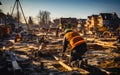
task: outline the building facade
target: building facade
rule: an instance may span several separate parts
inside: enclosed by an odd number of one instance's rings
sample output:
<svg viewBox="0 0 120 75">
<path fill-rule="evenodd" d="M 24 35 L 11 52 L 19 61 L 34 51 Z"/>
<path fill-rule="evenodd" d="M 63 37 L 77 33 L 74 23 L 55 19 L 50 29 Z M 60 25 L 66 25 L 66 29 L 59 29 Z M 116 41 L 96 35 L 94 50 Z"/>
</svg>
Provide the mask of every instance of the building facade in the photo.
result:
<svg viewBox="0 0 120 75">
<path fill-rule="evenodd" d="M 99 13 L 99 15 L 96 15 L 88 16 L 88 18 L 87 18 L 85 26 L 86 26 L 87 30 L 94 32 L 95 31 L 101 30 L 105 31 L 106 30 L 111 32 L 115 32 L 116 30 L 120 25 L 120 20 L 116 13 L 115 12 L 113 13 Z M 100 28 L 101 28 L 101 29 L 100 30 Z"/>
</svg>

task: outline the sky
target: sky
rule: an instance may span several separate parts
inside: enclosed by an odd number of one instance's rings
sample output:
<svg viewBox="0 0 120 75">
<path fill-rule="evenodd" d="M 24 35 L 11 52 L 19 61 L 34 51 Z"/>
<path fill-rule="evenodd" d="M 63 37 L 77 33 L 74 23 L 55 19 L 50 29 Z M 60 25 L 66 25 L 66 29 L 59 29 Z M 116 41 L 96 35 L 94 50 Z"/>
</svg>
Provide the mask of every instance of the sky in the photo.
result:
<svg viewBox="0 0 120 75">
<path fill-rule="evenodd" d="M 120 0 L 19 0 L 22 6 L 24 13 L 26 17 L 33 16 L 31 17 L 37 18 L 38 14 L 41 9 L 41 11 L 45 11 L 45 10 L 50 12 L 51 13 L 50 15 L 51 19 L 54 19 L 63 17 L 67 17 L 68 19 L 68 17 L 81 18 L 85 18 L 86 20 L 87 16 L 92 16 L 90 15 L 96 14 L 98 15 L 100 13 L 109 13 L 116 12 L 119 17 L 120 17 Z M 3 12 L 5 13 L 9 12 L 10 14 L 13 8 L 13 6 L 15 2 L 15 0 L 0 0 L 2 3 L 2 5 L 0 5 L 0 10 L 1 8 Z M 14 11 L 13 13 L 15 13 Z"/>
</svg>

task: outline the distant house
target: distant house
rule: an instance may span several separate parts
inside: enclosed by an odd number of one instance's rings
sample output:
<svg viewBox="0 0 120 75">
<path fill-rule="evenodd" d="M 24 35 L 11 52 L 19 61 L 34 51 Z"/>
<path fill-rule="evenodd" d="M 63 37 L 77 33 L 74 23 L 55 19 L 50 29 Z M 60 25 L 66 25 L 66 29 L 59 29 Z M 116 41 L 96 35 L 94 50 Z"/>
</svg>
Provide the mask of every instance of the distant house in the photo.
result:
<svg viewBox="0 0 120 75">
<path fill-rule="evenodd" d="M 7 15 L 6 19 L 6 23 L 9 24 L 15 24 L 17 27 L 18 23 L 17 25 L 17 20 L 14 19 L 11 15 L 7 14 L 6 17 Z"/>
<path fill-rule="evenodd" d="M 97 26 L 98 22 L 98 15 L 92 15 L 91 18 L 91 27 L 93 27 Z"/>
<path fill-rule="evenodd" d="M 60 18 L 60 22 L 62 23 L 60 23 L 62 26 L 62 28 L 67 28 L 68 25 L 71 24 L 73 28 L 74 27 L 78 27 L 77 26 L 78 23 L 76 18 Z"/>
<path fill-rule="evenodd" d="M 93 16 L 88 16 L 86 22 L 86 26 L 92 25 L 91 24 L 91 17 Z"/>
<path fill-rule="evenodd" d="M 95 31 L 96 28 L 98 24 L 98 15 L 91 15 L 90 17 L 89 15 L 86 21 L 86 25 L 85 23 L 86 29 L 88 31 L 93 31 L 91 32 Z"/>
<path fill-rule="evenodd" d="M 104 26 L 110 29 L 111 30 L 112 30 L 116 29 L 119 25 L 120 23 L 118 22 L 120 22 L 118 17 L 116 13 L 100 13 L 98 17 L 98 25 L 100 26 Z"/>
<path fill-rule="evenodd" d="M 78 23 L 77 27 L 79 31 L 80 31 L 84 30 L 86 21 L 86 19 L 78 19 Z"/>
<path fill-rule="evenodd" d="M 101 26 L 105 26 L 109 25 L 112 19 L 112 14 L 110 13 L 100 13 L 98 17 L 98 21 L 99 21 L 98 25 Z"/>
<path fill-rule="evenodd" d="M 13 18 L 11 15 L 7 14 L 7 15 L 1 12 L 0 13 L 0 24 L 4 25 L 7 24 L 16 24 L 17 26 L 17 21 L 14 19 Z"/>
<path fill-rule="evenodd" d="M 86 30 L 89 31 L 91 26 L 91 17 L 93 16 L 88 16 L 86 21 L 85 26 Z"/>
<path fill-rule="evenodd" d="M 116 30 L 120 25 L 120 17 L 119 19 L 117 15 L 114 11 L 114 13 L 100 13 L 99 15 L 95 15 L 89 16 L 88 17 L 86 21 L 86 24 L 85 25 L 87 30 L 90 31 L 94 31 L 95 30 L 96 31 L 98 29 L 103 30 L 104 27 L 105 30 L 105 28 L 110 31 L 115 32 Z M 102 29 L 100 29 L 101 27 Z"/>
<path fill-rule="evenodd" d="M 60 19 L 54 19 L 54 22 L 52 27 L 57 28 L 59 27 L 60 23 Z"/>
</svg>

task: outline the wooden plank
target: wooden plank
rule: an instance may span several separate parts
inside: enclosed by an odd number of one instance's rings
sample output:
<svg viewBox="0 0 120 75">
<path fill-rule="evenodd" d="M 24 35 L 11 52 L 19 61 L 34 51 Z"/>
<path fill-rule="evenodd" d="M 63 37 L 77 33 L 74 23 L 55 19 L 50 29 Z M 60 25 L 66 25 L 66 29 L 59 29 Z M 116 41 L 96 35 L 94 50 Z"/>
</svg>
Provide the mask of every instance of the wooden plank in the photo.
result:
<svg viewBox="0 0 120 75">
<path fill-rule="evenodd" d="M 16 60 L 12 61 L 12 63 L 14 75 L 23 75 L 22 69 L 18 64 Z"/>
<path fill-rule="evenodd" d="M 55 55 L 54 57 L 58 62 L 58 63 L 69 71 L 70 71 L 74 70 L 69 66 L 59 60 L 59 57 L 58 59 Z"/>
<path fill-rule="evenodd" d="M 11 50 L 10 53 L 11 61 L 14 73 L 14 75 L 22 75 L 23 74 L 22 69 L 19 65 L 16 60 L 15 55 Z"/>
<path fill-rule="evenodd" d="M 112 73 L 108 71 L 103 69 L 100 69 L 101 71 L 107 73 L 105 74 L 110 75 Z"/>
<path fill-rule="evenodd" d="M 81 74 L 84 75 L 86 75 L 91 74 L 89 72 L 81 68 L 73 67 L 71 67 L 61 61 L 58 57 L 54 56 L 54 57 L 58 62 L 58 63 L 69 71 L 77 71 Z"/>
<path fill-rule="evenodd" d="M 75 67 L 75 68 L 72 69 L 75 70 L 79 71 L 80 74 L 85 75 L 89 75 L 91 73 L 81 68 L 79 68 Z"/>
<path fill-rule="evenodd" d="M 12 65 L 14 70 L 19 70 L 17 69 L 21 70 L 21 68 L 16 61 L 12 61 Z"/>
</svg>

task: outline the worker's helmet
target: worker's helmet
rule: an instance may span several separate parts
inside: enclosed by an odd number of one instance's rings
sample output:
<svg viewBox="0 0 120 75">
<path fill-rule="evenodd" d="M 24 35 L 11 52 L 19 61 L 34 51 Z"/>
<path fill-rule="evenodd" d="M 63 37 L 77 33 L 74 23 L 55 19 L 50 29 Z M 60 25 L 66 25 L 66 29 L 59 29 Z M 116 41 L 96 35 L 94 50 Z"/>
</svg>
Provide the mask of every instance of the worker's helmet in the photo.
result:
<svg viewBox="0 0 120 75">
<path fill-rule="evenodd" d="M 66 25 L 65 34 L 72 31 L 72 26 L 73 25 L 70 24 Z"/>
<path fill-rule="evenodd" d="M 65 34 L 72 31 L 72 29 L 71 28 L 67 28 L 66 30 L 65 28 Z"/>
</svg>

